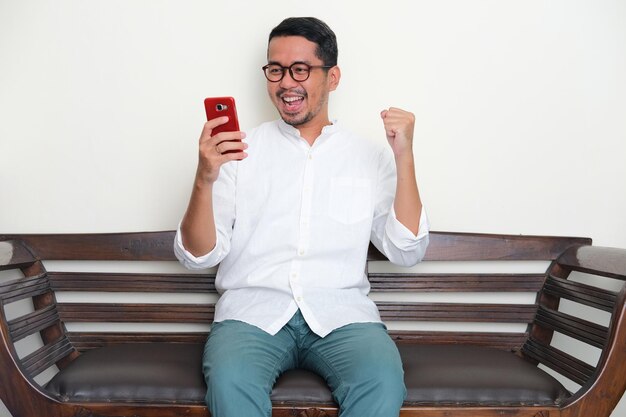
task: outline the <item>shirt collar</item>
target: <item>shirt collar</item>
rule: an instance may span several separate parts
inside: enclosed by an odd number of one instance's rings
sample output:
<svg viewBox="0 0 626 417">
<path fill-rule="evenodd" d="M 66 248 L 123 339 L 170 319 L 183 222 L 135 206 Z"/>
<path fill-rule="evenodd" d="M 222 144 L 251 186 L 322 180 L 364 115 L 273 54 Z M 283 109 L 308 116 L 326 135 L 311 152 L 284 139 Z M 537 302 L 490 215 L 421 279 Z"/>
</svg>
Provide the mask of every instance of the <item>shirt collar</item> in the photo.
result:
<svg viewBox="0 0 626 417">
<path fill-rule="evenodd" d="M 277 122 L 279 130 L 287 137 L 299 140 L 303 140 L 298 129 L 288 124 L 281 119 L 278 119 Z M 324 126 L 320 135 L 316 140 L 315 143 L 330 136 L 336 132 L 337 132 L 339 128 L 337 120 L 333 118 L 330 125 Z"/>
</svg>

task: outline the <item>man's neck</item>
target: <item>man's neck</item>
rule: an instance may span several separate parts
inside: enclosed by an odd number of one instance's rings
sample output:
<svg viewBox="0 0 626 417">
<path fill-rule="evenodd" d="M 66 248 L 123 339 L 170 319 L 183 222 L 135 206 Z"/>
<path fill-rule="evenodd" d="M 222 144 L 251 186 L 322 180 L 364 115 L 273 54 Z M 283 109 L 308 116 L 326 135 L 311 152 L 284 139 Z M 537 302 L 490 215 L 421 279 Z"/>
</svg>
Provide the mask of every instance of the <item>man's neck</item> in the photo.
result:
<svg viewBox="0 0 626 417">
<path fill-rule="evenodd" d="M 302 138 L 306 140 L 309 145 L 312 146 L 316 139 L 321 135 L 323 128 L 327 126 L 333 124 L 327 119 L 320 123 L 302 125 L 300 126 L 295 126 L 299 131 Z"/>
</svg>

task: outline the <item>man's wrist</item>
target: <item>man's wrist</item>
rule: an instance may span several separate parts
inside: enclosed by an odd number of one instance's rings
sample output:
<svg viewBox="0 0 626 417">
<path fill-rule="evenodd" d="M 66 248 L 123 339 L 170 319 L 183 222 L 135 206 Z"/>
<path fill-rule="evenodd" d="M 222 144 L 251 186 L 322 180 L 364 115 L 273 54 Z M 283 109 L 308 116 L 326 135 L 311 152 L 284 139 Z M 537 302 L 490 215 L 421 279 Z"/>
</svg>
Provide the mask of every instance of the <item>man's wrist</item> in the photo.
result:
<svg viewBox="0 0 626 417">
<path fill-rule="evenodd" d="M 197 173 L 194 182 L 194 189 L 195 189 L 199 191 L 207 190 L 211 190 L 213 185 L 215 181 L 210 180 L 212 179 L 207 179 L 207 177 L 202 175 L 199 173 Z"/>
<path fill-rule="evenodd" d="M 398 174 L 410 172 L 414 173 L 415 169 L 415 160 L 412 152 L 406 152 L 395 156 L 396 168 L 397 168 Z"/>
</svg>

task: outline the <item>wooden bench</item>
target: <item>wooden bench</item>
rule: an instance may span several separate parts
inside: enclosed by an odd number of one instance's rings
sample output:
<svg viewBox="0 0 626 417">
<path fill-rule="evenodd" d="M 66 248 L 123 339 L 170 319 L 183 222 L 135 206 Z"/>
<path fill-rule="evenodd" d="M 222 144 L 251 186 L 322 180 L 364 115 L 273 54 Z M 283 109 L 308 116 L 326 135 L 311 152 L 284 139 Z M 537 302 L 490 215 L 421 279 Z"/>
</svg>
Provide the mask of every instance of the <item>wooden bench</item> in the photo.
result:
<svg viewBox="0 0 626 417">
<path fill-rule="evenodd" d="M 367 269 L 374 299 L 403 357 L 408 394 L 401 416 L 519 416 L 538 417 L 609 416 L 626 388 L 626 337 L 625 310 L 626 250 L 594 247 L 587 238 L 494 235 L 433 232 L 425 261 L 410 270 L 391 266 L 371 247 Z M 177 268 L 172 249 L 174 232 L 67 235 L 0 235 L 0 397 L 14 417 L 125 416 L 209 416 L 203 401 L 205 388 L 201 372 L 201 357 L 216 298 L 213 272 L 191 273 Z M 273 416 L 337 416 L 337 408 L 321 378 L 302 370 L 293 370 L 281 376 L 272 393 Z M 571 345 L 579 345 L 594 352 L 598 363 L 587 363 L 566 350 Z"/>
</svg>

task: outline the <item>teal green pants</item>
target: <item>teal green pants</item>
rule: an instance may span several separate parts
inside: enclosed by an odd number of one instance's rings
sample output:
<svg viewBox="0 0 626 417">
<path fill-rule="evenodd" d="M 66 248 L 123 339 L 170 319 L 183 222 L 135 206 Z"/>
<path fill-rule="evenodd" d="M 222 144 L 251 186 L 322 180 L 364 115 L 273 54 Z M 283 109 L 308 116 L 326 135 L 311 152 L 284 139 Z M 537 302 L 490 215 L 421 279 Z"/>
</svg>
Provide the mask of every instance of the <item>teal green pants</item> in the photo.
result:
<svg viewBox="0 0 626 417">
<path fill-rule="evenodd" d="M 388 335 L 384 326 L 378 323 L 358 323 L 342 327 L 321 338 L 312 332 L 298 311 L 285 327 L 273 336 L 256 327 L 239 321 L 229 320 L 214 324 L 204 350 L 203 369 L 208 389 L 206 399 L 212 417 L 264 417 L 271 416 L 270 392 L 279 375 L 288 369 L 303 368 L 317 373 L 326 380 L 339 407 L 341 417 L 397 417 L 406 394 L 401 361 L 397 348 Z"/>
</svg>

